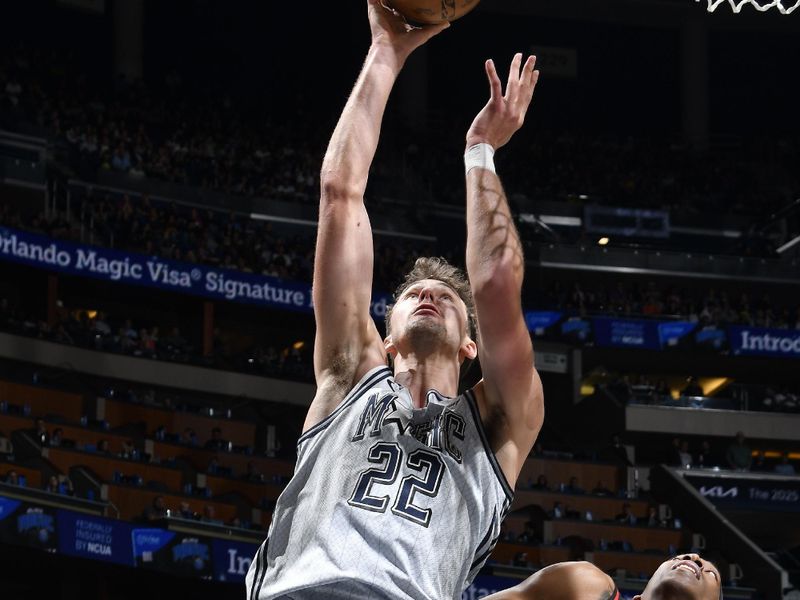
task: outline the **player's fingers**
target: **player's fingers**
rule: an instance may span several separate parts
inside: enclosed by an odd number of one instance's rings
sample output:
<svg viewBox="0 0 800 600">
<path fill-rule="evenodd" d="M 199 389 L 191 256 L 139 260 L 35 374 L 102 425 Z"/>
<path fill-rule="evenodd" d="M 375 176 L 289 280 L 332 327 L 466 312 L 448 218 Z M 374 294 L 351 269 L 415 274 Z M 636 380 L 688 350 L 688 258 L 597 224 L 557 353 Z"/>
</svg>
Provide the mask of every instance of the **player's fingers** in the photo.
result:
<svg viewBox="0 0 800 600">
<path fill-rule="evenodd" d="M 535 88 L 539 78 L 540 73 L 538 70 L 534 70 L 531 75 L 531 84 L 527 88 L 524 100 L 525 100 L 525 103 L 523 112 L 526 112 L 532 100 L 534 94 Z"/>
<path fill-rule="evenodd" d="M 521 75 L 523 82 L 528 83 L 532 83 L 534 73 L 537 59 L 535 55 L 530 55 L 526 61 Z"/>
<path fill-rule="evenodd" d="M 512 101 L 515 99 L 518 93 L 520 76 L 520 67 L 522 59 L 522 53 L 516 53 L 513 58 L 511 63 L 506 91 L 506 99 Z"/>
<path fill-rule="evenodd" d="M 490 86 L 491 100 L 496 100 L 502 97 L 502 85 L 496 70 L 494 60 L 490 59 L 485 62 L 485 67 Z"/>
</svg>

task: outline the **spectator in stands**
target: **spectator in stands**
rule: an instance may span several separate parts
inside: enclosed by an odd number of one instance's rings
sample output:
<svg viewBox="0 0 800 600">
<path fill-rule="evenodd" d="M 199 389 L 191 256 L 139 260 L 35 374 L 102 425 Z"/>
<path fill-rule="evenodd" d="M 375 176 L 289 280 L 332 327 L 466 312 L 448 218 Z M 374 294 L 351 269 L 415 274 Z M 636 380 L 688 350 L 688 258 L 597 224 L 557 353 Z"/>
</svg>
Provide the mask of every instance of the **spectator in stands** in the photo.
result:
<svg viewBox="0 0 800 600">
<path fill-rule="evenodd" d="M 18 473 L 14 470 L 10 470 L 6 475 L 4 479 L 4 483 L 11 485 L 19 485 L 19 477 Z"/>
<path fill-rule="evenodd" d="M 633 466 L 628 456 L 627 448 L 623 444 L 619 434 L 614 434 L 611 439 L 611 443 L 604 449 L 600 453 L 600 458 L 604 460 L 617 463 L 623 466 Z"/>
<path fill-rule="evenodd" d="M 604 496 L 613 496 L 613 491 L 607 488 L 602 480 L 598 480 L 597 484 L 595 486 L 592 490 L 591 493 L 595 495 Z"/>
<path fill-rule="evenodd" d="M 752 450 L 745 442 L 745 436 L 742 431 L 738 431 L 733 442 L 728 447 L 726 451 L 726 460 L 728 467 L 734 470 L 745 471 L 749 471 L 752 463 Z"/>
<path fill-rule="evenodd" d="M 147 521 L 152 521 L 164 518 L 168 515 L 163 496 L 157 494 L 153 499 L 150 507 L 147 507 L 144 511 L 142 517 Z"/>
<path fill-rule="evenodd" d="M 638 519 L 632 511 L 631 504 L 625 501 L 622 506 L 622 511 L 615 516 L 615 521 L 622 523 L 631 525 L 635 525 Z"/>
<path fill-rule="evenodd" d="M 248 461 L 246 468 L 246 471 L 242 478 L 250 482 L 259 483 L 263 482 L 264 478 L 263 474 L 259 472 L 256 466 L 253 461 Z"/>
<path fill-rule="evenodd" d="M 796 472 L 794 465 L 790 462 L 789 453 L 785 451 L 782 455 L 779 463 L 775 465 L 774 472 L 781 475 L 794 476 Z"/>
<path fill-rule="evenodd" d="M 36 426 L 33 432 L 33 436 L 39 445 L 43 447 L 49 445 L 50 441 L 50 436 L 47 430 L 46 425 L 43 419 L 39 418 L 36 421 Z"/>
<path fill-rule="evenodd" d="M 110 454 L 110 445 L 108 439 L 102 438 L 97 443 L 97 452 L 103 454 Z"/>
<path fill-rule="evenodd" d="M 764 450 L 757 450 L 754 457 L 751 465 L 750 470 L 754 472 L 764 472 L 772 470 L 768 467 Z"/>
<path fill-rule="evenodd" d="M 205 505 L 204 508 L 202 519 L 203 522 L 221 525 L 224 523 L 220 519 L 216 518 L 216 514 L 215 509 L 213 505 Z"/>
<path fill-rule="evenodd" d="M 8 455 L 13 454 L 13 445 L 10 439 L 0 432 L 0 454 L 4 455 Z"/>
<path fill-rule="evenodd" d="M 669 458 L 667 461 L 668 464 L 676 466 L 682 466 L 681 451 L 681 438 L 677 437 L 672 438 L 669 450 Z"/>
<path fill-rule="evenodd" d="M 678 455 L 679 461 L 679 466 L 686 468 L 691 468 L 693 464 L 693 459 L 692 455 L 690 451 L 689 442 L 687 439 L 682 439 L 680 443 Z"/>
<path fill-rule="evenodd" d="M 650 505 L 648 508 L 647 525 L 649 527 L 663 527 L 665 524 L 663 520 L 659 516 L 658 512 L 658 508 L 654 505 Z"/>
<path fill-rule="evenodd" d="M 224 451 L 228 450 L 229 446 L 229 442 L 223 439 L 221 429 L 220 427 L 214 427 L 212 430 L 212 437 L 208 440 L 206 442 L 204 447 L 207 449 L 217 451 Z"/>
<path fill-rule="evenodd" d="M 186 427 L 182 433 L 180 439 L 180 443 L 189 446 L 198 446 L 198 441 L 196 433 L 192 428 Z"/>
<path fill-rule="evenodd" d="M 59 427 L 54 429 L 48 445 L 53 447 L 57 447 L 61 446 L 64 442 L 63 435 L 63 429 Z"/>
<path fill-rule="evenodd" d="M 701 468 L 711 468 L 720 466 L 721 462 L 712 448 L 711 443 L 707 440 L 703 440 L 701 443 L 701 448 L 698 454 L 697 466 Z"/>
<path fill-rule="evenodd" d="M 564 487 L 562 491 L 569 493 L 576 494 L 584 494 L 585 490 L 579 485 L 576 475 L 569 478 L 569 483 Z"/>
<path fill-rule="evenodd" d="M 199 515 L 191 510 L 189 503 L 186 501 L 181 501 L 178 516 L 185 519 L 198 519 Z"/>
<path fill-rule="evenodd" d="M 522 551 L 515 554 L 511 565 L 518 567 L 532 567 L 529 561 L 527 552 Z"/>
<path fill-rule="evenodd" d="M 50 493 L 59 494 L 59 481 L 57 475 L 51 475 L 48 479 L 45 485 L 44 490 Z"/>
<path fill-rule="evenodd" d="M 530 487 L 533 489 L 547 491 L 551 490 L 550 489 L 547 477 L 543 474 L 540 474 L 537 479 L 535 483 Z"/>
<path fill-rule="evenodd" d="M 134 441 L 129 439 L 124 441 L 122 445 L 122 449 L 120 453 L 120 457 L 125 459 L 134 460 L 138 459 L 138 452 L 135 447 Z"/>
</svg>

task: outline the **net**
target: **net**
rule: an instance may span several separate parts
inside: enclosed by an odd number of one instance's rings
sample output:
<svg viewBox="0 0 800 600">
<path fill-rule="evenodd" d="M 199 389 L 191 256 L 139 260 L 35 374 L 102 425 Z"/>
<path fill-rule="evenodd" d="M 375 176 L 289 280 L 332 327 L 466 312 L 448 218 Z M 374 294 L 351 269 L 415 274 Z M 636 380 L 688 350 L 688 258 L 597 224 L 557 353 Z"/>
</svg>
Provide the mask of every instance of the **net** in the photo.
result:
<svg viewBox="0 0 800 600">
<path fill-rule="evenodd" d="M 793 0 L 774 0 L 770 1 L 748 0 L 706 0 L 708 4 L 708 11 L 713 12 L 720 4 L 729 3 L 734 13 L 739 13 L 744 5 L 751 5 L 757 10 L 763 12 L 775 8 L 782 14 L 790 14 L 800 7 L 800 0 L 794 0 L 794 4 L 789 6 Z M 694 0 L 700 2 L 704 0 Z"/>
</svg>

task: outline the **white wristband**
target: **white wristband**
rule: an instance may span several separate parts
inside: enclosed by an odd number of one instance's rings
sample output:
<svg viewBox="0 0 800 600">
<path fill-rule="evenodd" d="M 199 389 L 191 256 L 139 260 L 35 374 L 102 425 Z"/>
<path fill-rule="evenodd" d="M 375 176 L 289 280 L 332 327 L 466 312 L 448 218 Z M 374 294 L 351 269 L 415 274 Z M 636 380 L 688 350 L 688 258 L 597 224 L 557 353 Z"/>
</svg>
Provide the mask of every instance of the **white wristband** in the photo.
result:
<svg viewBox="0 0 800 600">
<path fill-rule="evenodd" d="M 471 169 L 477 167 L 486 169 L 496 174 L 493 158 L 495 150 L 489 143 L 479 143 L 472 146 L 466 151 L 464 156 L 465 168 L 465 173 L 468 174 Z"/>
</svg>

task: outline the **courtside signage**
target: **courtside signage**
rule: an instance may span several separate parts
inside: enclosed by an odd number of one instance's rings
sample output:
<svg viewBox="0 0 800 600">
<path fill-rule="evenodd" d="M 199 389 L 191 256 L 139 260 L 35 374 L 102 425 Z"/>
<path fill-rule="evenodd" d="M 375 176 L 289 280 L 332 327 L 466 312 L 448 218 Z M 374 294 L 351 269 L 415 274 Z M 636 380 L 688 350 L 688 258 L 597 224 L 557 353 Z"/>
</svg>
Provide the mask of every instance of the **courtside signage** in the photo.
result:
<svg viewBox="0 0 800 600">
<path fill-rule="evenodd" d="M 168 260 L 156 257 L 73 243 L 0 226 L 0 259 L 79 276 L 85 276 L 108 281 L 139 285 L 202 296 L 214 299 L 248 303 L 274 308 L 310 313 L 313 309 L 310 285 L 267 276 Z M 373 317 L 383 320 L 390 297 L 383 295 L 373 299 L 371 310 Z"/>
<path fill-rule="evenodd" d="M 741 355 L 755 355 L 794 358 L 800 358 L 800 330 L 788 330 L 735 326 L 730 326 L 729 331 L 730 345 L 734 354 Z"/>
</svg>

